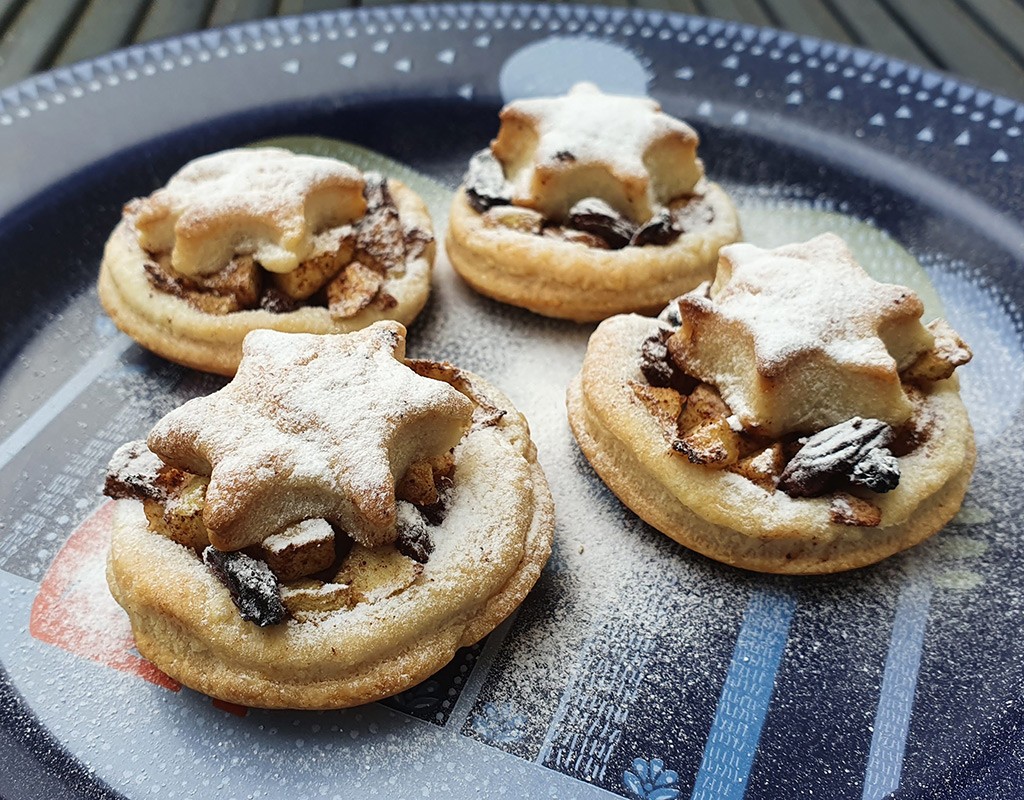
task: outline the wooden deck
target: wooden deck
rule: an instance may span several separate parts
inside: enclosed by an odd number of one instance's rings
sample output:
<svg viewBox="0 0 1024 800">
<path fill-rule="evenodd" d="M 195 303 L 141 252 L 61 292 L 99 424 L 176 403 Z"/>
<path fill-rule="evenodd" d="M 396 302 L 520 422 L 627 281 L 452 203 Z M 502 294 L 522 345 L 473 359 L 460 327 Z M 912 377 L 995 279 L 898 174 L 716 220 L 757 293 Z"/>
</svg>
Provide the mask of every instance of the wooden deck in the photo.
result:
<svg viewBox="0 0 1024 800">
<path fill-rule="evenodd" d="M 1017 99 L 1024 99 L 1024 0 L 618 0 L 611 5 L 678 11 L 769 26 L 861 46 L 945 71 Z M 222 25 L 264 17 L 376 4 L 375 0 L 344 2 L 337 0 L 0 0 L 0 87 L 10 85 L 35 72 L 89 58 L 126 45 Z"/>
</svg>

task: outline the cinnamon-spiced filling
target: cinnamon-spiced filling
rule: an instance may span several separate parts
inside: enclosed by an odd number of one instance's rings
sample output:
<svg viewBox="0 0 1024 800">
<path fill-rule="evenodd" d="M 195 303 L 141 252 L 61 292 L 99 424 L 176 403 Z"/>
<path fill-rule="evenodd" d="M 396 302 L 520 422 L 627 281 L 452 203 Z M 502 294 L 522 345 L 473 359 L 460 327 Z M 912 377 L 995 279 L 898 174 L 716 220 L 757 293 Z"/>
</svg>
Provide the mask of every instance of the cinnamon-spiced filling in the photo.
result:
<svg viewBox="0 0 1024 800">
<path fill-rule="evenodd" d="M 187 276 L 173 270 L 170 252 L 148 252 L 144 267 L 149 282 L 157 290 L 185 300 L 204 313 L 222 315 L 245 310 L 260 309 L 274 313 L 288 313 L 304 306 L 324 307 L 334 319 L 347 319 L 366 309 L 388 310 L 398 303 L 384 288 L 386 278 L 402 272 L 408 262 L 420 256 L 434 239 L 430 233 L 419 228 L 404 228 L 386 179 L 367 172 L 363 192 L 367 205 L 366 214 L 354 224 L 326 230 L 317 234 L 314 254 L 292 271 L 283 273 L 266 270 L 250 256 L 238 255 L 220 270 L 209 275 Z M 125 214 L 131 219 L 133 205 L 128 203 Z"/>
<path fill-rule="evenodd" d="M 473 155 L 464 180 L 466 196 L 471 207 L 481 215 L 484 226 L 581 244 L 597 249 L 616 250 L 629 247 L 662 246 L 669 245 L 685 233 L 694 233 L 707 229 L 715 220 L 714 208 L 701 193 L 676 198 L 643 223 L 635 223 L 598 197 L 584 198 L 573 205 L 565 219 L 555 220 L 546 217 L 538 211 L 513 204 L 511 186 L 505 177 L 502 166 L 488 148 Z"/>
<path fill-rule="evenodd" d="M 660 315 L 662 326 L 642 343 L 638 356 L 642 381 L 629 382 L 635 397 L 659 423 L 670 449 L 688 462 L 707 469 L 726 470 L 741 476 L 770 493 L 781 491 L 793 498 L 829 497 L 832 522 L 869 528 L 880 525 L 882 514 L 872 498 L 897 487 L 900 479 L 899 458 L 914 452 L 928 441 L 933 427 L 923 389 L 928 383 L 948 377 L 964 359 L 963 342 L 941 321 L 928 327 L 935 336 L 935 345 L 901 373 L 901 384 L 915 409 L 908 421 L 896 427 L 876 419 L 854 418 L 821 430 L 770 438 L 742 427 L 715 387 L 686 373 L 674 360 L 666 343 L 681 323 L 675 302 Z"/>
<path fill-rule="evenodd" d="M 123 445 L 112 459 L 103 492 L 113 499 L 135 499 L 142 503 L 150 531 L 191 549 L 229 590 L 242 618 L 263 627 L 292 619 L 302 622 L 321 614 L 395 596 L 417 582 L 434 549 L 431 530 L 444 522 L 455 486 L 455 459 L 452 451 L 413 463 L 396 483 L 397 518 L 395 543 L 370 549 L 357 542 L 343 530 L 324 519 L 308 519 L 289 526 L 263 540 L 260 544 L 229 553 L 212 547 L 202 515 L 209 478 L 169 466 L 147 448 L 145 440 Z M 406 363 L 418 374 L 449 383 L 474 403 L 473 429 L 498 425 L 506 413 L 477 394 L 467 375 L 448 363 L 409 359 Z"/>
</svg>

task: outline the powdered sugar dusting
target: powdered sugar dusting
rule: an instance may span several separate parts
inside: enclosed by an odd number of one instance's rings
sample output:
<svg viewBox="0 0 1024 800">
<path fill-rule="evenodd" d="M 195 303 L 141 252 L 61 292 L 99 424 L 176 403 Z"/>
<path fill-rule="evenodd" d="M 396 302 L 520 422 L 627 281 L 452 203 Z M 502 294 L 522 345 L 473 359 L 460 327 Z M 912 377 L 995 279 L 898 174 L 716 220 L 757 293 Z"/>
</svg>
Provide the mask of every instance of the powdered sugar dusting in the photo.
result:
<svg viewBox="0 0 1024 800">
<path fill-rule="evenodd" d="M 393 540 L 395 520 L 394 480 L 415 460 L 443 453 L 457 442 L 471 421 L 472 403 L 445 383 L 420 377 L 398 360 L 404 350 L 404 329 L 396 323 L 383 322 L 344 337 L 323 337 L 258 330 L 245 337 L 242 362 L 234 380 L 218 393 L 191 401 L 163 418 L 149 435 L 149 446 L 167 462 L 192 472 L 211 475 L 204 518 L 215 546 L 228 550 L 255 543 L 296 521 L 324 516 L 339 524 L 358 541 L 374 544 Z"/>
<path fill-rule="evenodd" d="M 919 789 L 922 772 L 944 776 L 976 748 L 1011 722 L 1019 692 L 1019 651 L 1002 624 L 1024 613 L 1019 574 L 1018 486 L 1024 463 L 1020 398 L 1024 325 L 1010 299 L 978 276 L 979 269 L 955 263 L 940 252 L 921 256 L 949 306 L 949 319 L 975 351 L 975 361 L 962 369 L 964 396 L 979 433 L 980 466 L 966 504 L 949 529 L 923 545 L 871 569 L 823 580 L 791 581 L 747 575 L 695 556 L 642 524 L 604 488 L 578 453 L 565 421 L 562 391 L 582 359 L 590 328 L 546 320 L 476 297 L 442 265 L 435 279 L 435 298 L 415 331 L 413 355 L 451 360 L 504 388 L 527 415 L 556 499 L 559 527 L 553 559 L 501 642 L 493 636 L 478 667 L 436 677 L 409 694 L 408 708 L 456 702 L 460 709 L 443 728 L 378 705 L 323 714 L 252 711 L 242 720 L 186 689 L 176 695 L 29 638 L 24 631 L 36 585 L 0 572 L 7 618 L 0 623 L 4 668 L 29 709 L 17 720 L 52 731 L 87 770 L 124 795 L 266 797 L 276 783 L 301 796 L 543 797 L 574 797 L 609 790 L 626 794 L 621 776 L 638 759 L 659 759 L 685 783 L 696 769 L 747 599 L 752 591 L 792 592 L 798 603 L 757 758 L 793 767 L 793 786 L 828 797 L 814 782 L 844 776 L 851 796 L 860 796 L 863 764 L 842 762 L 853 746 L 866 748 L 884 668 L 889 627 L 901 588 L 910 575 L 933 585 L 904 782 L 908 791 Z M 935 317 L 943 312 L 928 277 L 892 239 L 817 196 L 787 195 L 787 188 L 731 186 L 748 238 L 765 247 L 839 229 L 875 278 L 914 287 Z M 125 438 L 146 431 L 155 415 L 189 395 L 208 393 L 216 382 L 134 354 L 103 385 L 131 414 L 117 418 Z M 801 735 L 834 768 L 805 773 L 791 751 Z M 444 222 L 446 190 L 403 170 L 400 178 L 425 195 Z M 814 709 L 833 700 L 840 681 L 844 712 L 834 722 Z M 117 441 L 109 440 L 93 458 L 99 471 Z M 765 794 L 756 769 L 748 793 Z M 90 508 L 97 495 L 84 489 L 76 496 Z"/>
<path fill-rule="evenodd" d="M 349 223 L 364 210 L 362 175 L 351 166 L 332 159 L 296 155 L 287 150 L 271 148 L 227 150 L 192 161 L 176 173 L 164 188 L 127 206 L 145 249 L 155 252 L 171 250 L 174 270 L 186 275 L 213 273 L 225 265 L 235 253 L 251 254 L 266 270 L 285 273 L 296 268 L 314 249 L 314 237 L 326 227 Z"/>
<path fill-rule="evenodd" d="M 807 242 L 766 250 L 747 243 L 723 247 L 716 276 L 709 293 L 697 289 L 677 300 L 683 325 L 671 342 L 674 358 L 692 375 L 717 386 L 727 404 L 746 427 L 758 427 L 771 435 L 824 428 L 859 414 L 899 424 L 911 414 L 911 405 L 901 386 L 898 373 L 934 344 L 934 337 L 920 322 L 924 304 L 909 288 L 875 281 L 856 263 L 848 246 L 834 234 L 823 234 Z"/>
<path fill-rule="evenodd" d="M 333 539 L 334 535 L 333 529 L 325 519 L 307 519 L 295 524 L 276 534 L 267 537 L 261 544 L 264 549 L 273 554 L 280 554 L 291 548 L 298 548 L 315 543 Z"/>
<path fill-rule="evenodd" d="M 687 124 L 664 113 L 656 102 L 647 98 L 603 94 L 592 84 L 580 83 L 564 97 L 519 100 L 508 105 L 502 112 L 502 128 L 491 147 L 514 187 L 513 202 L 539 209 L 557 219 L 570 204 L 588 194 L 576 192 L 570 202 L 563 197 L 575 180 L 637 222 L 648 221 L 656 209 L 692 190 L 703 171 L 695 157 L 696 133 Z"/>
<path fill-rule="evenodd" d="M 875 282 L 854 260 L 848 247 L 837 237 L 824 235 L 804 243 L 767 251 L 750 244 L 730 245 L 722 249 L 723 262 L 711 291 L 713 311 L 752 330 L 758 361 L 773 370 L 797 354 L 822 347 L 838 363 L 896 369 L 894 357 L 880 333 L 882 327 L 911 326 L 915 332 L 902 335 L 912 340 L 928 338 L 918 320 L 923 309 L 918 299 L 903 287 Z M 896 345 L 898 356 L 906 359 L 906 354 Z"/>
</svg>

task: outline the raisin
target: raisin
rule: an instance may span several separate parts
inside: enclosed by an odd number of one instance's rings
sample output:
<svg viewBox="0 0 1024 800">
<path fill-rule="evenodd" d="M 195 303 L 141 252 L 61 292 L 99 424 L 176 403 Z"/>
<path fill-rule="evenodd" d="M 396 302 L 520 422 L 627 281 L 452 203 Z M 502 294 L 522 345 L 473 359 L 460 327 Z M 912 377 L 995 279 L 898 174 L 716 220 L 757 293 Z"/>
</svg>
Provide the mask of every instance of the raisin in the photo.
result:
<svg viewBox="0 0 1024 800">
<path fill-rule="evenodd" d="M 898 460 L 888 449 L 876 448 L 869 451 L 853 468 L 849 476 L 850 482 L 879 493 L 884 493 L 895 489 L 900 480 L 900 470 Z"/>
<path fill-rule="evenodd" d="M 218 579 L 228 588 L 232 601 L 238 609 L 242 619 L 264 627 L 282 622 L 287 615 L 281 596 L 278 581 L 267 564 L 241 552 L 224 552 L 209 546 L 202 552 L 203 561 Z"/>
<path fill-rule="evenodd" d="M 268 287 L 263 292 L 260 298 L 259 303 L 260 308 L 275 314 L 284 313 L 288 313 L 295 310 L 300 306 L 301 303 L 275 287 Z"/>
<path fill-rule="evenodd" d="M 419 563 L 426 563 L 434 549 L 434 544 L 421 513 L 412 504 L 402 502 L 398 507 L 398 533 L 395 543 L 396 549 L 401 553 Z"/>
<path fill-rule="evenodd" d="M 663 246 L 668 244 L 677 239 L 681 232 L 675 225 L 672 216 L 668 210 L 663 209 L 655 214 L 649 221 L 635 231 L 629 243 L 632 246 L 644 246 L 648 245 Z"/>
<path fill-rule="evenodd" d="M 579 201 L 570 210 L 568 220 L 570 226 L 579 230 L 599 236 L 613 249 L 620 249 L 629 245 L 637 227 L 630 221 L 616 211 L 607 202 L 595 197 L 590 197 Z"/>
<path fill-rule="evenodd" d="M 641 359 L 640 366 L 643 376 L 651 386 L 673 388 L 685 395 L 689 394 L 696 385 L 697 381 L 681 371 L 669 357 L 667 343 L 673 331 L 660 327 L 657 332 L 645 339 L 641 347 Z"/>
<path fill-rule="evenodd" d="M 503 168 L 487 147 L 472 156 L 464 180 L 467 198 L 470 204 L 479 214 L 495 206 L 511 204 L 511 186 L 505 177 Z"/>
<path fill-rule="evenodd" d="M 899 464 L 887 448 L 894 435 L 892 427 L 880 420 L 855 417 L 847 421 L 818 432 L 805 440 L 780 477 L 779 487 L 792 497 L 816 497 L 833 490 L 846 483 L 852 483 L 879 491 L 888 491 L 896 486 L 899 480 Z"/>
</svg>

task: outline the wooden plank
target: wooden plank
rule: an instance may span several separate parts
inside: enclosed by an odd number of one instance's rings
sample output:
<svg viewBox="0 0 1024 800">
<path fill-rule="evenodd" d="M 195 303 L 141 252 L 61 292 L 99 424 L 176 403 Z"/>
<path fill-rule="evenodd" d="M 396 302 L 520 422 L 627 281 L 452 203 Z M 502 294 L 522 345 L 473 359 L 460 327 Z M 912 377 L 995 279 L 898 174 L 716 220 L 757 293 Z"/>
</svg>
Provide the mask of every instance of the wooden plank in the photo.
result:
<svg viewBox="0 0 1024 800">
<path fill-rule="evenodd" d="M 0 0 L 0 32 L 2 32 L 6 26 L 13 18 L 23 5 L 27 4 L 27 0 Z"/>
<path fill-rule="evenodd" d="M 961 3 L 969 13 L 982 23 L 986 30 L 1011 50 L 1018 60 L 1024 60 L 1024 7 L 1019 0 L 961 0 Z"/>
<path fill-rule="evenodd" d="M 929 0 L 925 3 L 915 0 L 885 0 L 894 15 L 904 26 L 915 31 L 942 66 L 991 88 L 1019 97 L 1024 91 L 1024 68 L 983 31 L 980 26 L 950 0 Z"/>
<path fill-rule="evenodd" d="M 207 22 L 207 27 L 213 27 L 274 16 L 277 10 L 276 0 L 216 0 Z"/>
<path fill-rule="evenodd" d="M 865 47 L 915 63 L 935 66 L 936 63 L 926 51 L 919 46 L 876 0 L 831 0 L 837 14 Z"/>
<path fill-rule="evenodd" d="M 148 0 L 91 0 L 53 60 L 52 65 L 64 65 L 100 55 L 129 44 L 132 36 L 148 6 Z"/>
<path fill-rule="evenodd" d="M 707 15 L 732 21 L 736 21 L 765 26 L 772 26 L 776 22 L 756 0 L 702 0 L 704 11 Z"/>
<path fill-rule="evenodd" d="M 822 3 L 815 0 L 765 0 L 765 4 L 778 20 L 781 27 L 793 32 L 844 43 L 854 43 L 853 38 L 843 25 Z"/>
<path fill-rule="evenodd" d="M 5 32 L 0 45 L 0 87 L 12 84 L 45 67 L 73 25 L 84 4 L 83 0 L 34 0 L 22 8 Z"/>
<path fill-rule="evenodd" d="M 204 28 L 212 5 L 212 0 L 153 0 L 134 38 L 134 42 L 143 42 L 194 31 Z"/>
</svg>

